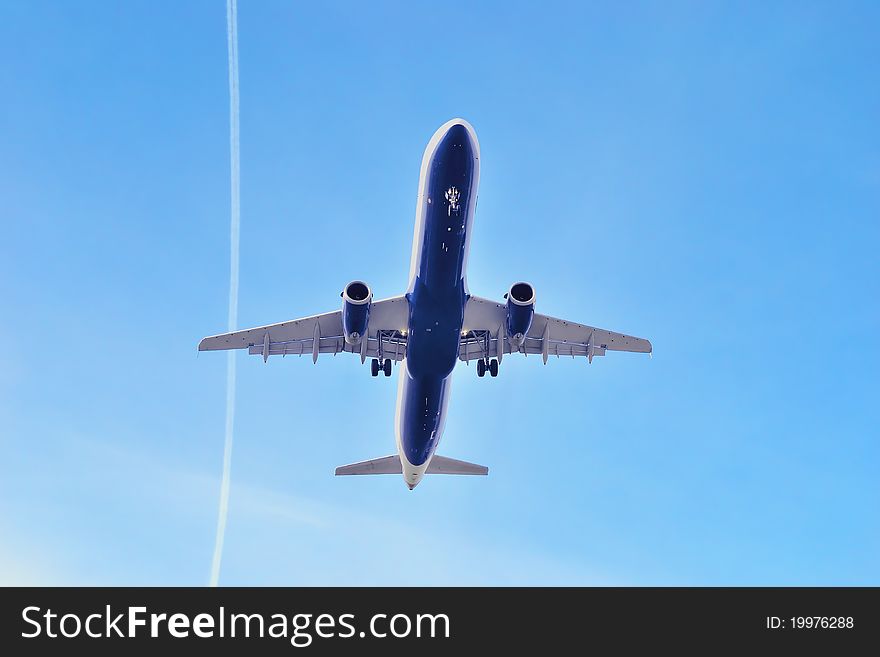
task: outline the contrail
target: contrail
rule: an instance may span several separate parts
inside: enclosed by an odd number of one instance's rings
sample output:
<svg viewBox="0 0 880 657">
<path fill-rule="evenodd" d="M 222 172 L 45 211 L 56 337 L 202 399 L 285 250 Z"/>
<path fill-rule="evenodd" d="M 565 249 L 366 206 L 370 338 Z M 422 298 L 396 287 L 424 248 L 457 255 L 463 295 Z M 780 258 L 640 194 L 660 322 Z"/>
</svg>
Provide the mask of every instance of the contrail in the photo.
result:
<svg viewBox="0 0 880 657">
<path fill-rule="evenodd" d="M 239 90 L 237 24 L 237 0 L 227 0 L 228 71 L 230 104 L 230 150 L 231 198 L 230 280 L 228 310 L 228 331 L 235 331 L 237 322 L 239 275 L 240 199 L 239 108 Z M 210 586 L 214 587 L 218 585 L 228 511 L 235 405 L 235 391 L 236 369 L 235 351 L 230 350 L 227 355 L 227 379 L 225 432 L 223 466 L 215 543 L 210 580 Z"/>
</svg>

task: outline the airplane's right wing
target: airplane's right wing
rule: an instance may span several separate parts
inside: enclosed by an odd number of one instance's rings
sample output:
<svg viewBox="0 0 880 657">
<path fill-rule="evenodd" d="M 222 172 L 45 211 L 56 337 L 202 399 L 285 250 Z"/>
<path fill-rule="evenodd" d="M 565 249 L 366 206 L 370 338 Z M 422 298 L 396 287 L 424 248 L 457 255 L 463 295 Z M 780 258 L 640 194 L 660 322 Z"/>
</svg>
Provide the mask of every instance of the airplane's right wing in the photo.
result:
<svg viewBox="0 0 880 657">
<path fill-rule="evenodd" d="M 362 361 L 368 357 L 401 361 L 406 355 L 406 330 L 408 318 L 408 302 L 404 296 L 399 296 L 371 303 L 367 336 L 359 345 L 350 345 L 345 341 L 342 325 L 342 312 L 338 311 L 207 337 L 199 343 L 199 351 L 214 350 L 247 349 L 250 355 L 262 355 L 265 361 L 271 355 L 308 355 L 316 362 L 319 354 L 347 352 L 360 354 Z"/>
</svg>

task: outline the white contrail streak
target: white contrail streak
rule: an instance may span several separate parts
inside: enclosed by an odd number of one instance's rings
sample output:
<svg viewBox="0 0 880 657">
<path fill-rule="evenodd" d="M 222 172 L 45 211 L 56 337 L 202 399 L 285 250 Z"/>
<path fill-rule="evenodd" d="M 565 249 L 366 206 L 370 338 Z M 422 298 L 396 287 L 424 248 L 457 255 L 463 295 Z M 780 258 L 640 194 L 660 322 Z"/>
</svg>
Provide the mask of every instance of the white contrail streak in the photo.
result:
<svg viewBox="0 0 880 657">
<path fill-rule="evenodd" d="M 227 0 L 228 71 L 230 104 L 230 151 L 231 199 L 230 280 L 228 310 L 228 331 L 235 331 L 237 322 L 239 277 L 240 197 L 239 109 L 238 45 L 237 40 L 237 0 Z M 214 587 L 218 585 L 228 511 L 235 405 L 235 391 L 236 369 L 235 351 L 229 350 L 227 357 L 227 380 L 225 432 L 223 466 L 215 544 L 209 585 Z"/>
</svg>

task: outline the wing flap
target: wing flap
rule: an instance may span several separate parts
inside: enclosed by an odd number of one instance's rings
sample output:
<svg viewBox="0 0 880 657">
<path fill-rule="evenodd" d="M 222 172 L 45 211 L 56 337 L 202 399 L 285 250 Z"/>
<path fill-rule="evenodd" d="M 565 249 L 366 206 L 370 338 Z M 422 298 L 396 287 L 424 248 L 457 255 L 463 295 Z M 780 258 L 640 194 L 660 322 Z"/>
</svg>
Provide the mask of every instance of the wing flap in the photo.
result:
<svg viewBox="0 0 880 657">
<path fill-rule="evenodd" d="M 406 337 L 394 332 L 380 331 L 377 337 L 367 338 L 366 358 L 388 358 L 394 361 L 402 361 L 406 354 Z M 277 342 L 272 339 L 270 333 L 268 356 L 279 355 L 313 356 L 313 350 L 314 338 Z M 342 352 L 360 354 L 360 346 L 346 344 L 343 335 L 319 338 L 319 354 L 336 354 Z M 248 354 L 253 355 L 264 355 L 264 345 L 260 343 L 248 346 Z"/>
<path fill-rule="evenodd" d="M 470 335 L 462 339 L 460 350 L 460 360 L 468 361 L 486 357 L 498 357 L 498 342 L 496 337 L 489 337 L 487 349 L 484 340 Z M 550 339 L 548 352 L 550 356 L 588 357 L 590 349 L 588 344 Z M 543 355 L 543 339 L 527 337 L 524 343 L 518 351 L 519 353 Z M 601 345 L 592 347 L 593 356 L 605 356 L 606 348 Z M 512 353 L 510 345 L 505 339 L 503 355 Z"/>
</svg>

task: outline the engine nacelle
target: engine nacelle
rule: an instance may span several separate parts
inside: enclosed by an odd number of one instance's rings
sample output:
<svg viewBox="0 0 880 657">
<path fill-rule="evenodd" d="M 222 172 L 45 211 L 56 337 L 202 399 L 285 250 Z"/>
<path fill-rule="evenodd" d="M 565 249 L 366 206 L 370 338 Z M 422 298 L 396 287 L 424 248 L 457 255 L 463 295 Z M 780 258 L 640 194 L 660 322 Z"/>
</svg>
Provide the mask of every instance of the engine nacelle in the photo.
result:
<svg viewBox="0 0 880 657">
<path fill-rule="evenodd" d="M 519 282 L 512 285 L 507 295 L 507 330 L 508 338 L 513 347 L 520 348 L 531 326 L 534 314 L 535 304 L 535 290 L 529 283 Z"/>
<path fill-rule="evenodd" d="M 346 286 L 343 292 L 342 323 L 345 341 L 350 345 L 358 345 L 367 333 L 372 296 L 372 292 L 368 285 L 361 281 L 353 281 Z"/>
</svg>

